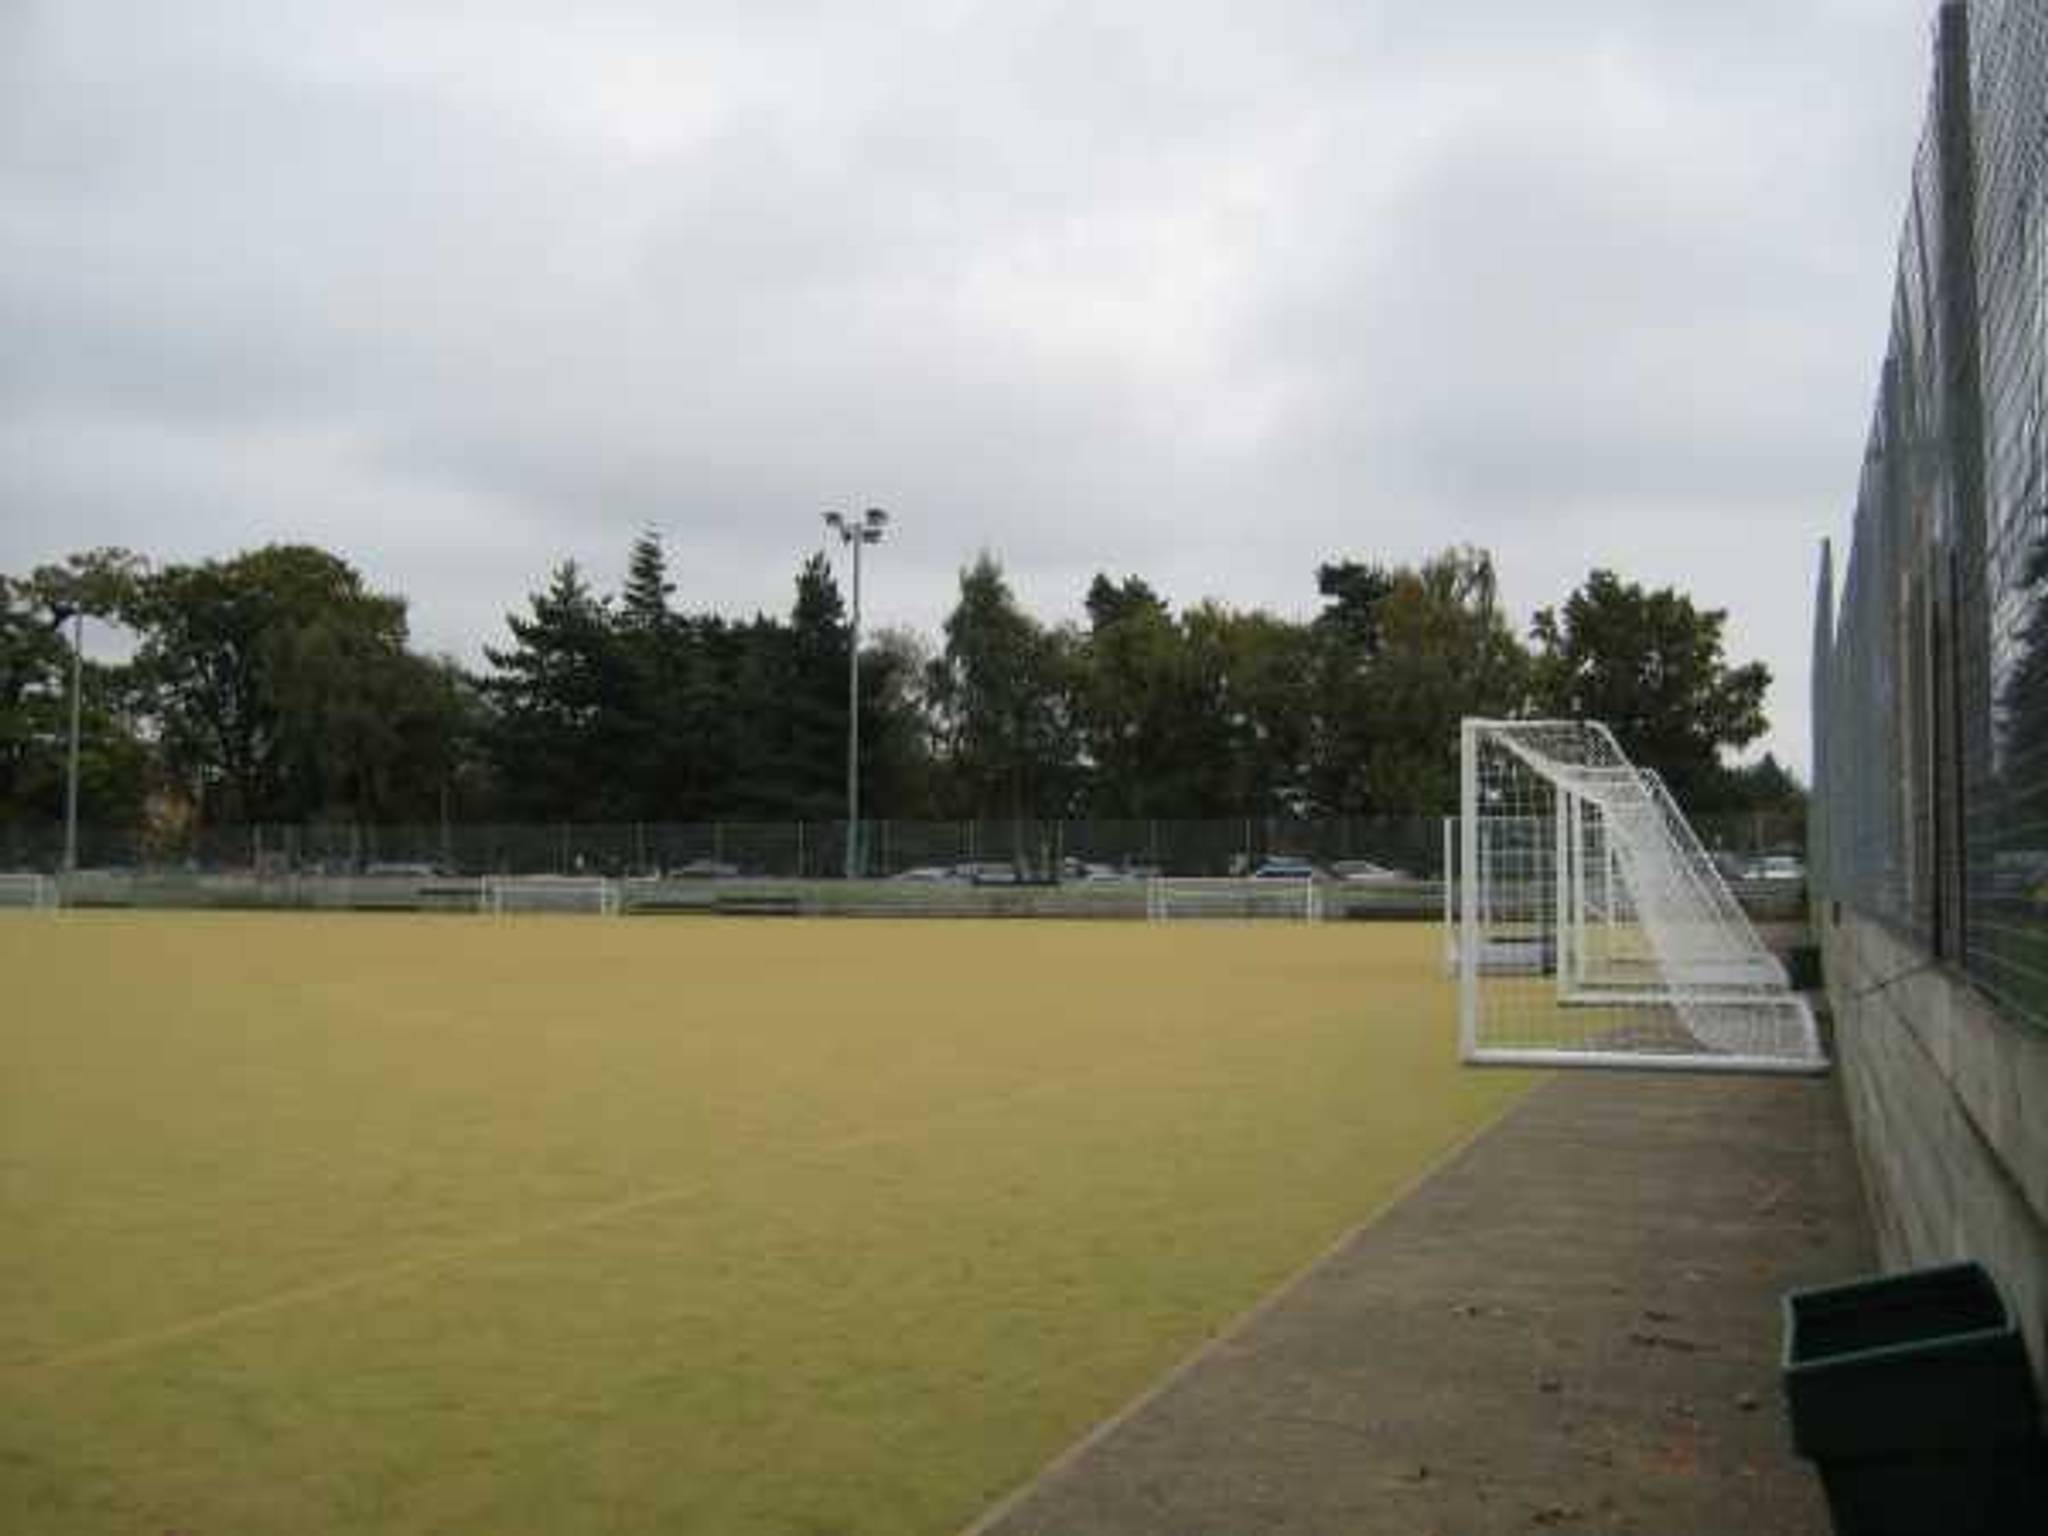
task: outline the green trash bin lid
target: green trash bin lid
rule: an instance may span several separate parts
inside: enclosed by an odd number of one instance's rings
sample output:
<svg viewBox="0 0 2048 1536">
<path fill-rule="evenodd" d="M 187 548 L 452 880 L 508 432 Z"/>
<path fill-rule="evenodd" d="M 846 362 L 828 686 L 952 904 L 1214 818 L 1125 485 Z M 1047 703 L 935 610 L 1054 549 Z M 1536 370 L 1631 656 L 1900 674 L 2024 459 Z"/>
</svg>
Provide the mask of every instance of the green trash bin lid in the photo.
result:
<svg viewBox="0 0 2048 1536">
<path fill-rule="evenodd" d="M 1801 1455 L 1817 1459 L 2025 1444 L 2039 1437 L 2038 1413 L 2023 1340 L 2001 1291 L 1980 1264 L 1968 1262 L 1869 1278 L 1841 1285 L 1794 1291 L 1786 1294 L 1783 1373 L 1795 1444 Z"/>
</svg>

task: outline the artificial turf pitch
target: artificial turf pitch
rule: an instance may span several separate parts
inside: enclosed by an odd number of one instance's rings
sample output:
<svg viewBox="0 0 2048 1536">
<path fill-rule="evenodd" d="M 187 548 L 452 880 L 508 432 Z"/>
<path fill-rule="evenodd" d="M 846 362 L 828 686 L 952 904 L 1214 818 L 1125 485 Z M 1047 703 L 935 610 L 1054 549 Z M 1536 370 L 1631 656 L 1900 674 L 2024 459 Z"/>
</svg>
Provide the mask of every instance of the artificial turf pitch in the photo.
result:
<svg viewBox="0 0 2048 1536">
<path fill-rule="evenodd" d="M 734 1536 L 934 1536 L 957 1529 L 1501 1111 L 1527 1078 L 1459 1070 L 1434 929 L 1423 926 L 86 914 L 0 918 L 0 1525 L 43 1536 L 78 1533 L 659 1532 Z"/>
</svg>

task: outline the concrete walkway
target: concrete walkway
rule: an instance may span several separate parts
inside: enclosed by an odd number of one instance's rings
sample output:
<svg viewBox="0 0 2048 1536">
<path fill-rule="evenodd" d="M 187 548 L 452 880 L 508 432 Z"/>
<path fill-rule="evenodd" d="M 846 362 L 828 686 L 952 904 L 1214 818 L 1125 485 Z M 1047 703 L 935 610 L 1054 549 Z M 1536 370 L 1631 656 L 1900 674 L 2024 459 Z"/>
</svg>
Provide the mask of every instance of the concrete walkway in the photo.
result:
<svg viewBox="0 0 2048 1536">
<path fill-rule="evenodd" d="M 1539 1531 L 1741 1536 L 1828 1531 L 1816 1477 L 1791 1455 L 1778 1379 L 1781 1292 L 1870 1272 L 1874 1258 L 1835 1080 L 1580 1073 L 1558 1075 L 1403 1201 L 975 1526 L 974 1536 L 1460 1536 Z"/>
</svg>

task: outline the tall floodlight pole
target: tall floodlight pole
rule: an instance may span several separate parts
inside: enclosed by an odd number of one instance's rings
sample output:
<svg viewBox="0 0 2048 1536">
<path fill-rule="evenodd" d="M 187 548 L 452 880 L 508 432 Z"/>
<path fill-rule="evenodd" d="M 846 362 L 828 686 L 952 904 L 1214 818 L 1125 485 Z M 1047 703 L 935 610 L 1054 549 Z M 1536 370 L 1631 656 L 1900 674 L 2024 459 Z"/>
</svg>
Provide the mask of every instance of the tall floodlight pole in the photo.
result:
<svg viewBox="0 0 2048 1536">
<path fill-rule="evenodd" d="M 66 794 L 66 824 L 63 869 L 66 874 L 76 873 L 77 863 L 82 688 L 82 629 L 84 613 L 81 607 L 73 611 L 69 735 Z"/>
<path fill-rule="evenodd" d="M 847 831 L 845 855 L 845 878 L 856 879 L 861 871 L 859 821 L 859 665 L 861 610 L 862 546 L 881 543 L 890 515 L 882 509 L 870 507 L 857 518 L 834 512 L 824 513 L 825 524 L 850 548 L 852 561 L 847 772 Z"/>
</svg>

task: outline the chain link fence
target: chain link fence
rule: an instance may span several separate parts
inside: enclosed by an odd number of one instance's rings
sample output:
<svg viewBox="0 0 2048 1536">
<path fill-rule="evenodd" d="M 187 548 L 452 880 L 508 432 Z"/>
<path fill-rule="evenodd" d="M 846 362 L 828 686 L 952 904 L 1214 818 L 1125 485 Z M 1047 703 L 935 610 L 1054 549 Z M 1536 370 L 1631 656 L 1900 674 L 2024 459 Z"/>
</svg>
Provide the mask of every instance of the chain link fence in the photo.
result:
<svg viewBox="0 0 2048 1536">
<path fill-rule="evenodd" d="M 87 870 L 329 875 L 397 872 L 443 876 L 533 876 L 835 878 L 847 872 L 845 822 L 730 822 L 675 823 L 215 826 L 169 832 L 81 827 L 78 866 Z M 932 821 L 882 820 L 862 823 L 860 869 L 869 878 L 967 878 L 994 883 L 1159 875 L 1181 879 L 1250 875 L 1269 859 L 1306 859 L 1333 877 L 1439 879 L 1442 873 L 1443 817 L 1412 815 L 1303 819 L 1266 817 L 1122 820 Z M 1734 877 L 1761 856 L 1796 851 L 1804 844 L 1803 818 L 1796 811 L 1694 816 L 1705 845 L 1721 853 Z M 0 826 L 0 869 L 54 873 L 63 865 L 63 828 Z"/>
<path fill-rule="evenodd" d="M 1927 123 L 1914 161 L 1885 358 L 1858 489 L 1853 539 L 1836 609 L 1831 561 L 1824 553 L 1815 635 L 1814 868 L 1816 894 L 1894 926 L 1930 955 L 1957 965 L 2013 1015 L 2048 1027 L 2048 385 L 2042 366 L 2048 347 L 2048 0 L 1977 0 L 1940 9 Z"/>
</svg>

